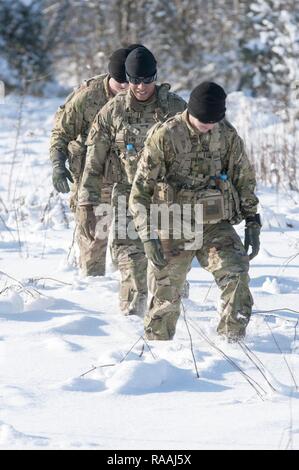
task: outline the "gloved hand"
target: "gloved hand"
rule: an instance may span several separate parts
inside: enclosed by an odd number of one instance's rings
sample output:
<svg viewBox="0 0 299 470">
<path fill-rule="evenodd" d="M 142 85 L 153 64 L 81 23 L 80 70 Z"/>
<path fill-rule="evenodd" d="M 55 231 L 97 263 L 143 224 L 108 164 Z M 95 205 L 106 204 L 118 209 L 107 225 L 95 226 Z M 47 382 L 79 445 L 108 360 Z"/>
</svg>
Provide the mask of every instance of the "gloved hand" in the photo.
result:
<svg viewBox="0 0 299 470">
<path fill-rule="evenodd" d="M 79 227 L 85 237 L 91 241 L 94 241 L 94 237 L 95 231 L 96 220 L 93 207 L 92 205 L 87 205 L 85 206 L 79 206 L 77 210 L 77 218 Z"/>
<path fill-rule="evenodd" d="M 244 246 L 247 253 L 248 253 L 249 247 L 250 246 L 252 247 L 252 251 L 250 255 L 249 256 L 249 260 L 252 260 L 258 254 L 260 247 L 260 235 L 261 225 L 259 215 L 257 214 L 253 220 L 250 218 L 246 219 L 245 235 Z"/>
<path fill-rule="evenodd" d="M 147 258 L 156 266 L 160 268 L 164 268 L 167 264 L 166 260 L 164 258 L 163 252 L 160 240 L 158 239 L 152 239 L 144 242 L 144 250 Z"/>
<path fill-rule="evenodd" d="M 53 172 L 52 176 L 53 184 L 54 188 L 59 192 L 64 193 L 68 193 L 70 190 L 69 185 L 67 180 L 68 180 L 73 183 L 74 182 L 71 174 L 67 168 L 65 167 L 65 163 L 61 161 L 55 161 L 57 162 L 53 162 Z"/>
</svg>

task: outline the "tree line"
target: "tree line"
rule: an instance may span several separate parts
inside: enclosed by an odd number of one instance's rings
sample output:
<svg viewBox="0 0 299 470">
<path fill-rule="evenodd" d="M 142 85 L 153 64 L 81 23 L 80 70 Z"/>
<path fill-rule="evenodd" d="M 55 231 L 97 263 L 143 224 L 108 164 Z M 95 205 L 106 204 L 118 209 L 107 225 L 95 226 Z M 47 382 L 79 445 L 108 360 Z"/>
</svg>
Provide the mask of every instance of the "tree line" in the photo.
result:
<svg viewBox="0 0 299 470">
<path fill-rule="evenodd" d="M 212 79 L 222 84 L 228 91 L 243 90 L 258 96 L 264 96 L 287 102 L 290 98 L 290 90 L 294 83 L 299 63 L 299 3 L 295 0 L 256 0 L 251 2 L 244 0 L 140 0 L 136 2 L 132 0 L 14 0 L 0 0 L 0 56 L 1 74 L 8 87 L 21 87 L 24 82 L 29 83 L 34 82 L 33 91 L 40 91 L 46 82 L 62 77 L 75 77 L 76 82 L 106 70 L 106 64 L 109 56 L 114 49 L 133 43 L 142 43 L 153 51 L 160 65 L 159 79 L 170 81 L 176 91 L 189 90 L 201 80 Z"/>
</svg>

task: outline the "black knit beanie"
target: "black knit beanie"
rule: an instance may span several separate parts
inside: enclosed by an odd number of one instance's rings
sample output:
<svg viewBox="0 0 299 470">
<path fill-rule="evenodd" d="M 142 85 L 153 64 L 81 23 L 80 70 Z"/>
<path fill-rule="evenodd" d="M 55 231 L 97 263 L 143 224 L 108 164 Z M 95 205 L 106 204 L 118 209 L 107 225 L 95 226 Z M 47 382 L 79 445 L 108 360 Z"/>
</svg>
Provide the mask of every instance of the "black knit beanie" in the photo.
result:
<svg viewBox="0 0 299 470">
<path fill-rule="evenodd" d="M 188 105 L 188 112 L 202 123 L 214 123 L 218 122 L 224 118 L 226 109 L 225 104 L 226 94 L 222 87 L 213 82 L 203 82 L 194 89 L 191 93 Z"/>
<path fill-rule="evenodd" d="M 152 53 L 146 48 L 144 46 L 138 47 L 131 51 L 126 59 L 125 66 L 127 74 L 131 77 L 137 78 L 140 77 L 150 77 L 156 74 L 157 70 L 157 65 L 156 60 Z"/>
<path fill-rule="evenodd" d="M 117 82 L 122 83 L 126 82 L 125 63 L 127 57 L 130 52 L 131 51 L 127 48 L 122 48 L 115 51 L 114 51 L 109 60 L 108 69 L 110 76 L 117 81 Z"/>
</svg>

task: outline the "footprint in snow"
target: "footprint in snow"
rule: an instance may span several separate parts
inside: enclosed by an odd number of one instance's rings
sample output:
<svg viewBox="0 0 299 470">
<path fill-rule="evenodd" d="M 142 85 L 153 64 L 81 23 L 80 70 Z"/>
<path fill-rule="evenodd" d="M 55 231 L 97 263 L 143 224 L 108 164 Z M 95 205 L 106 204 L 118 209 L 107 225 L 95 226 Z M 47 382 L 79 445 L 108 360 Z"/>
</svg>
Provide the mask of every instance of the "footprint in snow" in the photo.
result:
<svg viewBox="0 0 299 470">
<path fill-rule="evenodd" d="M 62 385 L 61 389 L 66 391 L 81 392 L 87 392 L 91 393 L 100 392 L 104 390 L 105 390 L 105 386 L 103 382 L 102 381 L 84 377 L 78 377 L 80 378 L 75 378 L 70 380 L 66 382 Z"/>
<path fill-rule="evenodd" d="M 79 318 L 73 319 L 66 322 L 60 326 L 55 327 L 50 330 L 51 333 L 56 333 L 69 335 L 92 336 L 103 336 L 107 334 L 100 328 L 105 325 L 105 322 L 96 318 L 90 317 L 80 316 Z"/>
<path fill-rule="evenodd" d="M 58 337 L 54 335 L 51 335 L 43 341 L 43 343 L 47 349 L 51 351 L 60 353 L 67 352 L 78 352 L 83 350 L 84 348 L 79 345 L 65 340 Z"/>
<path fill-rule="evenodd" d="M 48 439 L 43 437 L 39 436 L 28 435 L 18 431 L 11 425 L 0 421 L 0 446 L 3 446 L 13 448 L 19 448 L 30 447 L 30 448 L 38 446 L 44 446 L 48 445 Z"/>
<path fill-rule="evenodd" d="M 31 406 L 35 406 L 37 403 L 37 397 L 31 393 L 17 386 L 4 385 L 0 387 L 0 405 L 5 407 L 6 409 L 11 408 L 22 408 Z"/>
</svg>

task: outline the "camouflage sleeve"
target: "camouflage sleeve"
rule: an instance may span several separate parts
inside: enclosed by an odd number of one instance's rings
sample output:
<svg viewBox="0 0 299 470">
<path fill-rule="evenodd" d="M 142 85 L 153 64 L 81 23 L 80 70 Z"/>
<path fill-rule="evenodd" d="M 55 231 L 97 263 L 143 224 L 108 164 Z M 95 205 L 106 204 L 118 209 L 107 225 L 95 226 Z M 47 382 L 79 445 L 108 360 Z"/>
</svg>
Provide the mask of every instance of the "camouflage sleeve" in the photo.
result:
<svg viewBox="0 0 299 470">
<path fill-rule="evenodd" d="M 162 180 L 166 173 L 166 166 L 165 159 L 167 147 L 167 139 L 165 133 L 165 128 L 162 127 L 154 130 L 149 135 L 146 141 L 142 155 L 138 165 L 137 171 L 134 179 L 130 196 L 129 205 L 130 210 L 133 216 L 135 225 L 141 240 L 145 241 L 150 238 L 150 206 L 157 181 Z"/>
<path fill-rule="evenodd" d="M 111 118 L 110 103 L 107 103 L 96 116 L 89 133 L 86 141 L 87 149 L 87 153 L 85 166 L 79 190 L 79 205 L 98 205 L 100 202 L 101 189 L 105 163 L 106 159 L 110 152 L 113 132 L 113 126 Z"/>
<path fill-rule="evenodd" d="M 249 216 L 255 215 L 257 211 L 257 207 L 259 200 L 255 194 L 256 182 L 255 170 L 249 160 L 245 150 L 243 141 L 235 131 L 234 133 L 230 148 L 230 153 L 229 158 L 233 160 L 233 169 L 232 182 L 238 193 L 240 204 L 240 208 L 242 216 L 244 219 Z"/>
<path fill-rule="evenodd" d="M 85 91 L 76 91 L 66 100 L 65 104 L 60 107 L 56 113 L 55 118 L 54 125 L 51 136 L 50 149 L 50 157 L 52 161 L 57 151 L 63 154 L 67 160 L 68 154 L 68 145 L 72 140 L 76 140 L 79 135 L 83 132 L 84 120 L 84 107 L 86 95 Z"/>
</svg>

